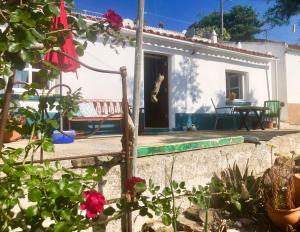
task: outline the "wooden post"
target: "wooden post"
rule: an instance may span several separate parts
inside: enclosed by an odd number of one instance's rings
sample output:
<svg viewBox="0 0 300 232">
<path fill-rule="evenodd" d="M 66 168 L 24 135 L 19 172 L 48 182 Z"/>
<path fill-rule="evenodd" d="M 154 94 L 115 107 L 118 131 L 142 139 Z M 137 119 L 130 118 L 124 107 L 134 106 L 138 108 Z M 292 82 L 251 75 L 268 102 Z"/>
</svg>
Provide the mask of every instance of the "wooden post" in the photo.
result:
<svg viewBox="0 0 300 232">
<path fill-rule="evenodd" d="M 134 135 L 132 156 L 132 166 L 133 174 L 135 177 L 136 173 L 136 169 L 137 147 L 138 132 L 139 124 L 139 119 L 140 97 L 140 83 L 142 66 L 143 52 L 142 54 L 143 38 L 144 16 L 144 0 L 139 0 L 138 9 L 138 18 L 136 32 L 136 39 L 135 58 L 134 81 L 133 102 L 133 115 L 134 131 Z"/>
<path fill-rule="evenodd" d="M 8 117 L 9 109 L 11 98 L 13 92 L 13 88 L 15 76 L 15 71 L 14 71 L 12 76 L 9 77 L 8 80 L 4 96 L 4 101 L 2 107 L 0 126 L 0 153 L 1 153 L 3 145 L 4 141 L 3 143 L 5 128 L 7 123 Z"/>
<path fill-rule="evenodd" d="M 124 117 L 123 130 L 123 136 L 122 141 L 124 145 L 123 149 L 125 149 L 125 161 L 121 166 L 121 176 L 122 194 L 126 193 L 127 191 L 125 183 L 126 183 L 128 179 L 132 176 L 131 159 L 130 155 L 129 130 L 129 125 L 128 120 L 129 110 L 127 96 L 127 84 L 126 79 L 127 75 L 127 71 L 126 67 L 121 67 L 120 69 L 122 80 L 122 105 Z M 132 232 L 132 215 L 130 211 L 126 209 L 125 214 L 125 215 L 121 220 L 122 228 L 122 232 Z"/>
</svg>

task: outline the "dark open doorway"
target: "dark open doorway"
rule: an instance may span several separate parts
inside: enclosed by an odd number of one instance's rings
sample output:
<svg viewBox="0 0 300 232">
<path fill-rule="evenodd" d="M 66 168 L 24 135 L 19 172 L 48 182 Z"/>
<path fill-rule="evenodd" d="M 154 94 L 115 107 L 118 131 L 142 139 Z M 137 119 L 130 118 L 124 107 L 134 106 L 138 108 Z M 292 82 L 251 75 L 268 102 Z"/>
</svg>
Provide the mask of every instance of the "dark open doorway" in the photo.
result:
<svg viewBox="0 0 300 232">
<path fill-rule="evenodd" d="M 144 59 L 144 97 L 145 119 L 145 128 L 169 128 L 169 118 L 168 95 L 168 57 L 166 56 L 150 54 L 145 54 Z M 160 86 L 158 93 L 153 97 L 153 93 L 155 86 L 157 86 L 158 81 L 159 77 L 163 79 Z M 153 98 L 157 100 L 153 100 Z"/>
</svg>

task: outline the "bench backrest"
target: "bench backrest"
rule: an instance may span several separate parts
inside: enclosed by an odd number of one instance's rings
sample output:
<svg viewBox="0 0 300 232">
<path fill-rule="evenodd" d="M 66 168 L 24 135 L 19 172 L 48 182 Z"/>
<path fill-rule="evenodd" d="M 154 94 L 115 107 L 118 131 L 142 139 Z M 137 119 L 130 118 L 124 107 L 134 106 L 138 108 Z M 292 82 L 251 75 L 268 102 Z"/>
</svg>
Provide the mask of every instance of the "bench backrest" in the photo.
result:
<svg viewBox="0 0 300 232">
<path fill-rule="evenodd" d="M 123 113 L 122 108 L 122 103 L 121 101 L 111 100 L 93 99 L 85 99 L 80 102 L 86 102 L 93 103 L 93 104 L 98 115 L 118 114 L 122 114 Z"/>
</svg>

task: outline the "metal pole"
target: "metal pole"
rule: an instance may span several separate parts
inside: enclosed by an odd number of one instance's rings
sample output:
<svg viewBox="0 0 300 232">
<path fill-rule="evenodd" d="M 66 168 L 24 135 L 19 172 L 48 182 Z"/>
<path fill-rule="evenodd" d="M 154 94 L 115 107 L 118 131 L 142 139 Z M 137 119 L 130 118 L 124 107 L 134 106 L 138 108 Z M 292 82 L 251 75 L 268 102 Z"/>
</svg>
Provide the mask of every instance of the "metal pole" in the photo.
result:
<svg viewBox="0 0 300 232">
<path fill-rule="evenodd" d="M 220 0 L 220 12 L 221 28 L 221 39 L 223 42 L 224 30 L 224 0 Z"/>
<path fill-rule="evenodd" d="M 136 174 L 136 169 L 137 147 L 138 131 L 139 123 L 139 119 L 140 97 L 140 83 L 142 67 L 141 67 L 143 55 L 142 53 L 143 37 L 144 15 L 144 0 L 139 0 L 138 9 L 138 18 L 136 27 L 136 41 L 135 56 L 134 79 L 133 103 L 133 112 L 134 134 L 133 144 L 132 161 L 131 163 L 132 167 L 132 175 L 135 176 Z"/>
</svg>

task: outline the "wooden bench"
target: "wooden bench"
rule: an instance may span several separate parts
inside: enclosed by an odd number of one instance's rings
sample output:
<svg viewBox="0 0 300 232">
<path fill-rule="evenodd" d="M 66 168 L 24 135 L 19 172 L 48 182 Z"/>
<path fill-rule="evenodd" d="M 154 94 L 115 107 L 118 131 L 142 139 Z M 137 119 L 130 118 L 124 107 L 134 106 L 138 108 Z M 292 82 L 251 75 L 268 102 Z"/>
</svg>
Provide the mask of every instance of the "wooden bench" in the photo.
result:
<svg viewBox="0 0 300 232">
<path fill-rule="evenodd" d="M 72 128 L 72 123 L 75 122 L 79 123 L 80 122 L 90 122 L 92 123 L 99 122 L 99 127 L 94 130 L 90 135 L 95 134 L 100 128 L 104 121 L 121 121 L 123 118 L 122 102 L 120 101 L 112 100 L 90 99 L 84 99 L 86 100 L 82 100 L 79 104 L 84 103 L 92 104 L 94 108 L 95 111 L 93 116 L 74 116 L 70 119 L 68 121 L 68 129 L 71 130 Z"/>
</svg>

